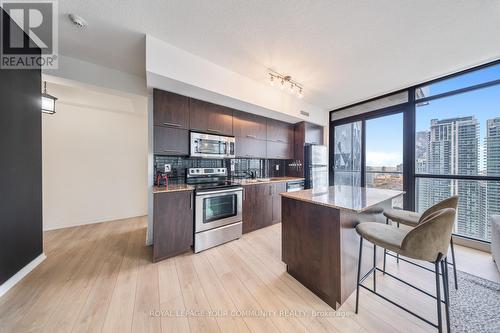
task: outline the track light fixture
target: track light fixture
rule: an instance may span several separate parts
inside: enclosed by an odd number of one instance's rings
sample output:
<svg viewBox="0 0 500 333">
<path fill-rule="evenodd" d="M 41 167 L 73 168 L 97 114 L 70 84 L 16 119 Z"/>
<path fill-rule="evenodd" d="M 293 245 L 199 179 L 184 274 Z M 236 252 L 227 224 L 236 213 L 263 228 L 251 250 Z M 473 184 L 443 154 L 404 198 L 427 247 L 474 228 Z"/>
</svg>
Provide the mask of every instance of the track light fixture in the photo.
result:
<svg viewBox="0 0 500 333">
<path fill-rule="evenodd" d="M 291 76 L 287 75 L 283 75 L 269 69 L 268 71 L 270 86 L 274 86 L 276 81 L 280 81 L 280 89 L 283 91 L 288 84 L 290 94 L 294 94 L 296 92 L 298 97 L 301 98 L 303 97 L 303 87 L 301 84 L 294 80 L 292 80 Z"/>
</svg>

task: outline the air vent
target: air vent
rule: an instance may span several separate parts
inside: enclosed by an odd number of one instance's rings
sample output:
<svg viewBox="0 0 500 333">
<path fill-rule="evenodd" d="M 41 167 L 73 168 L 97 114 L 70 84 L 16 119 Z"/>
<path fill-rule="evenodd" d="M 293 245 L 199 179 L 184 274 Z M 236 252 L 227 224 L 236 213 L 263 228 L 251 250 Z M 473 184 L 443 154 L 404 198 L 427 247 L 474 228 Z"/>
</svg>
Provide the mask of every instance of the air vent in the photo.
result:
<svg viewBox="0 0 500 333">
<path fill-rule="evenodd" d="M 303 110 L 301 110 L 300 113 L 302 115 L 308 117 L 310 116 L 309 112 L 307 112 Z"/>
</svg>

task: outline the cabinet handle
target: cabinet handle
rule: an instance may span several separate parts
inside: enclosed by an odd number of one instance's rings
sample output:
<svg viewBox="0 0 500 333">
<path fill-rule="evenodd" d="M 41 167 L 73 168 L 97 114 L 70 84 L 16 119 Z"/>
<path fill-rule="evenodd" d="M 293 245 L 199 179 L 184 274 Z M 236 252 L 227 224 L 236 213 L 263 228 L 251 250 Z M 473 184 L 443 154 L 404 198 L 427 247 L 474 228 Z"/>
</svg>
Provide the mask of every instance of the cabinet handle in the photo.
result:
<svg viewBox="0 0 500 333">
<path fill-rule="evenodd" d="M 181 151 L 177 150 L 163 150 L 163 152 L 170 152 L 179 153 L 183 153 Z"/>
<path fill-rule="evenodd" d="M 277 139 L 277 142 L 285 143 L 287 142 L 281 139 Z"/>
<path fill-rule="evenodd" d="M 217 133 L 221 133 L 221 131 L 213 129 L 207 129 L 207 131 Z"/>
<path fill-rule="evenodd" d="M 272 186 L 269 186 L 269 194 L 271 197 L 272 193 Z"/>
<path fill-rule="evenodd" d="M 243 188 L 242 195 L 242 201 L 246 200 L 245 199 L 245 192 L 246 194 L 245 188 Z"/>
<path fill-rule="evenodd" d="M 249 154 L 245 155 L 245 157 L 255 157 L 252 155 L 247 155 Z"/>
<path fill-rule="evenodd" d="M 194 209 L 193 208 L 193 193 L 191 193 L 190 196 L 190 210 Z"/>
<path fill-rule="evenodd" d="M 256 139 L 256 136 L 254 135 L 246 135 L 246 137 Z"/>
<path fill-rule="evenodd" d="M 168 122 L 164 122 L 163 125 L 175 127 L 181 127 L 181 124 L 174 123 Z"/>
</svg>

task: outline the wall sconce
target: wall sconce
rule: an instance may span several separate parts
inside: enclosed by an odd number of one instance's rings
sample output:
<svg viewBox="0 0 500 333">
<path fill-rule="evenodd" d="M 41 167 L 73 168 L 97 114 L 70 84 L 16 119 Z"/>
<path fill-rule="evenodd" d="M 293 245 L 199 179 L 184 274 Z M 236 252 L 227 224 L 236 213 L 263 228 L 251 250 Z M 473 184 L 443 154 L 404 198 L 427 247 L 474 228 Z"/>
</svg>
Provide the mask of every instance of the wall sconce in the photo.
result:
<svg viewBox="0 0 500 333">
<path fill-rule="evenodd" d="M 56 113 L 55 109 L 55 105 L 57 98 L 47 93 L 47 84 L 45 80 L 44 83 L 44 89 L 42 95 L 42 107 L 41 109 L 42 113 L 50 114 L 54 114 Z"/>
</svg>

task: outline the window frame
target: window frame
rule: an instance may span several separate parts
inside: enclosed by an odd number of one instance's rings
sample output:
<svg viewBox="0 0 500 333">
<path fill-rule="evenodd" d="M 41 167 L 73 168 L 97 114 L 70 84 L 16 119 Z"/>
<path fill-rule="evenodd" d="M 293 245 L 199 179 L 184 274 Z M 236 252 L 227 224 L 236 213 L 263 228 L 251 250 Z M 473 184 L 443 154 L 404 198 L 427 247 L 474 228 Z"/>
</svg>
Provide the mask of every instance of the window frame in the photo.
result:
<svg viewBox="0 0 500 333">
<path fill-rule="evenodd" d="M 329 171 L 330 185 L 333 185 L 334 175 L 334 144 L 335 140 L 334 131 L 335 126 L 341 125 L 356 121 L 362 121 L 362 144 L 361 186 L 366 186 L 366 124 L 367 120 L 403 112 L 403 189 L 406 193 L 404 197 L 404 209 L 415 211 L 416 201 L 416 183 L 418 178 L 462 180 L 483 181 L 500 181 L 500 176 L 476 175 L 454 175 L 420 174 L 415 171 L 416 130 L 417 104 L 465 93 L 494 86 L 500 85 L 500 79 L 478 84 L 423 98 L 416 100 L 415 95 L 417 89 L 429 85 L 488 67 L 500 64 L 500 59 L 425 82 L 419 84 L 355 103 L 329 112 L 329 161 L 331 166 Z M 332 121 L 332 115 L 337 112 L 406 91 L 408 95 L 408 102 Z M 491 241 L 477 239 L 463 235 L 454 234 L 453 237 L 463 240 L 464 245 L 483 249 L 488 248 Z M 474 242 L 480 245 L 474 247 Z"/>
</svg>

